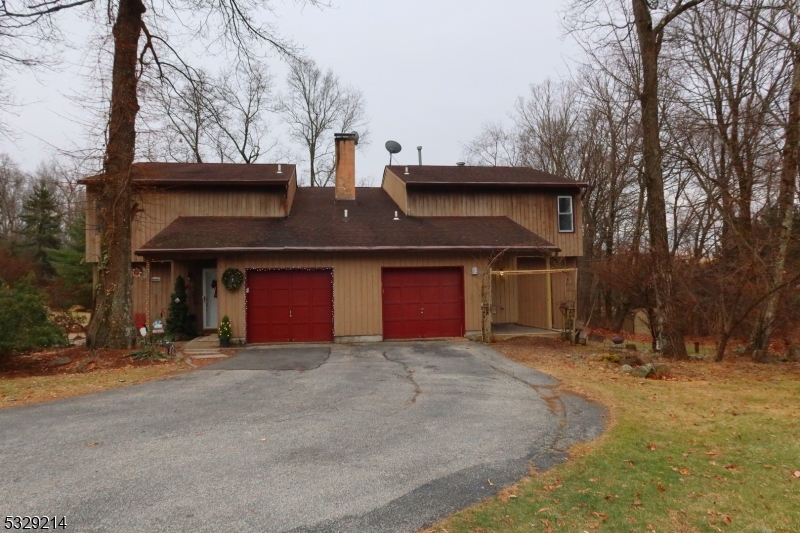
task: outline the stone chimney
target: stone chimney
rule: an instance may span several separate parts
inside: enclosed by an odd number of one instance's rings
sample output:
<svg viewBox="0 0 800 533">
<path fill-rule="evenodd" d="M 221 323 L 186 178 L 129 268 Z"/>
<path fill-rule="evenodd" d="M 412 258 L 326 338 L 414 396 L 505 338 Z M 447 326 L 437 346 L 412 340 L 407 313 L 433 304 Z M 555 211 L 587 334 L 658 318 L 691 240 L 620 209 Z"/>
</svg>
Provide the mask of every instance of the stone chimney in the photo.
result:
<svg viewBox="0 0 800 533">
<path fill-rule="evenodd" d="M 355 132 L 349 133 L 338 133 L 334 134 L 335 142 L 335 200 L 355 200 L 355 148 L 358 143 L 359 135 Z"/>
</svg>

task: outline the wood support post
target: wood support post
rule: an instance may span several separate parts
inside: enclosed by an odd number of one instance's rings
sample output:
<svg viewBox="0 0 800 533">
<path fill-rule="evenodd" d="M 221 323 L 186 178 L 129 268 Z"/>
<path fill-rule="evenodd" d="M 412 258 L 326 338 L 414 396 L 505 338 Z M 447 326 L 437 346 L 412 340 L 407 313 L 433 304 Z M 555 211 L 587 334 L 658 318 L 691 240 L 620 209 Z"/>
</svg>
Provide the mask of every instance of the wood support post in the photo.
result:
<svg viewBox="0 0 800 533">
<path fill-rule="evenodd" d="M 150 300 L 151 278 L 151 262 L 149 258 L 146 261 L 145 273 L 146 277 L 146 288 L 145 307 L 145 311 L 146 321 L 145 326 L 149 332 L 150 316 Z"/>
<path fill-rule="evenodd" d="M 547 319 L 548 329 L 553 329 L 553 320 L 552 297 L 552 281 L 550 269 L 551 267 L 551 262 L 550 255 L 547 255 L 545 259 L 545 264 L 547 272 L 546 277 L 546 288 L 547 310 Z"/>
<path fill-rule="evenodd" d="M 482 325 L 484 332 L 484 343 L 490 343 L 492 339 L 492 323 L 493 319 L 492 315 L 493 307 L 493 276 L 492 278 L 493 269 L 489 265 L 485 283 L 485 301 L 481 303 L 486 307 L 481 310 L 483 323 Z"/>
</svg>

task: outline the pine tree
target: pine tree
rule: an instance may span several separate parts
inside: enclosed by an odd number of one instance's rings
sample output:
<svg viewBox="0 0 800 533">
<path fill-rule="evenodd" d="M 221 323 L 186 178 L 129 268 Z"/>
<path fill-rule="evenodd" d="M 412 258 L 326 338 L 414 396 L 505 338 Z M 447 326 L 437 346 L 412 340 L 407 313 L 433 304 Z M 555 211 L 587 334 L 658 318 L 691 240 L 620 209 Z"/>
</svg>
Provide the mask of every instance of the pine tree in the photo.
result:
<svg viewBox="0 0 800 533">
<path fill-rule="evenodd" d="M 85 219 L 77 216 L 67 227 L 65 247 L 61 249 L 47 248 L 45 250 L 48 259 L 59 279 L 67 290 L 67 305 L 79 304 L 90 308 L 92 301 L 92 266 L 85 261 L 86 240 L 85 235 Z"/>
<path fill-rule="evenodd" d="M 194 326 L 189 318 L 189 309 L 187 299 L 187 295 L 183 276 L 178 276 L 175 282 L 174 291 L 171 297 L 165 332 L 173 340 L 189 339 L 195 336 Z"/>
<path fill-rule="evenodd" d="M 52 192 L 45 181 L 40 181 L 33 188 L 23 203 L 23 210 L 20 217 L 23 224 L 21 232 L 25 238 L 24 246 L 31 250 L 33 259 L 42 269 L 45 274 L 52 276 L 55 272 L 49 261 L 46 249 L 56 249 L 60 247 L 61 222 L 55 199 Z"/>
</svg>

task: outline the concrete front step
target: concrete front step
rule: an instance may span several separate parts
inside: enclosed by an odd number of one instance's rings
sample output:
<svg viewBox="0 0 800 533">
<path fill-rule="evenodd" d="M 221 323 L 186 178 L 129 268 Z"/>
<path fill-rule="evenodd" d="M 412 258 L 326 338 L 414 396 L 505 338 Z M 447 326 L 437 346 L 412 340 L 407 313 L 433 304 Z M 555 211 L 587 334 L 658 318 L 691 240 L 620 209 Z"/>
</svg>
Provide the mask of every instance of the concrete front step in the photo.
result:
<svg viewBox="0 0 800 533">
<path fill-rule="evenodd" d="M 208 353 L 206 354 L 195 355 L 189 354 L 185 354 L 189 357 L 193 359 L 208 359 L 225 358 L 229 357 L 227 355 L 220 353 Z"/>
</svg>

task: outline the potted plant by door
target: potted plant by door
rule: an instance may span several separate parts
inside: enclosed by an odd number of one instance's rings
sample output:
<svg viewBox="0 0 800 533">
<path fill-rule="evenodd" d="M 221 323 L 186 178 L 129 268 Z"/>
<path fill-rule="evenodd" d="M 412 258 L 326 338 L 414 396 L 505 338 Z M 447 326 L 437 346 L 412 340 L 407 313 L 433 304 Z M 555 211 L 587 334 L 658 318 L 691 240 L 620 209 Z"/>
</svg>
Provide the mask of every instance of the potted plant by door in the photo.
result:
<svg viewBox="0 0 800 533">
<path fill-rule="evenodd" d="M 222 319 L 218 329 L 218 334 L 220 347 L 230 347 L 230 340 L 232 332 L 229 318 L 226 314 Z"/>
</svg>

